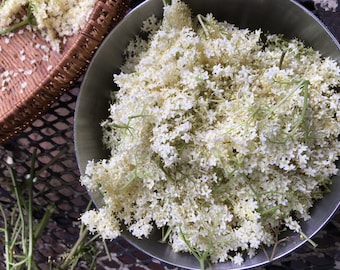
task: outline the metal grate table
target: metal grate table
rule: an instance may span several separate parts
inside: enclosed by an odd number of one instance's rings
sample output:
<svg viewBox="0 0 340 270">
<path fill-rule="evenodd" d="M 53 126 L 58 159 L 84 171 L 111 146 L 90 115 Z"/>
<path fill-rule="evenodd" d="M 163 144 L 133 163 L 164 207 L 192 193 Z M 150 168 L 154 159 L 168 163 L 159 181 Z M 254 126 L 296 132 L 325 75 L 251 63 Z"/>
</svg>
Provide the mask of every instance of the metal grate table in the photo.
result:
<svg viewBox="0 0 340 270">
<path fill-rule="evenodd" d="M 5 162 L 10 156 L 14 162 L 13 167 L 17 174 L 19 179 L 23 179 L 29 172 L 32 153 L 35 148 L 37 152 L 36 170 L 44 169 L 34 184 L 34 193 L 39 195 L 34 201 L 35 208 L 34 215 L 36 219 L 41 218 L 44 210 L 48 205 L 55 205 L 56 209 L 46 227 L 34 251 L 36 261 L 40 269 L 54 269 L 59 257 L 77 241 L 79 232 L 79 217 L 85 210 L 90 200 L 85 188 L 79 184 L 79 173 L 75 157 L 73 139 L 73 125 L 75 105 L 81 83 L 80 79 L 75 86 L 67 92 L 43 115 L 21 134 L 0 146 L 0 202 L 4 208 L 11 208 L 15 202 L 13 195 L 9 189 L 9 177 Z M 312 239 L 319 245 L 315 250 L 307 244 L 288 256 L 262 269 L 274 270 L 287 269 L 340 269 L 340 213 L 338 212 L 324 229 Z M 178 269 L 150 257 L 132 246 L 122 238 L 107 243 L 111 256 L 111 260 L 103 251 L 98 257 L 96 269 L 130 269 L 134 270 L 147 269 L 161 270 L 166 269 Z M 314 7 L 311 1 L 300 1 L 320 17 L 340 41 L 340 11 L 334 12 L 328 12 Z M 3 256 L 4 248 L 0 246 L 0 269 L 5 269 Z M 81 261 L 75 269 L 90 269 L 85 261 Z M 98 248 L 102 242 L 98 240 Z M 4 222 L 0 220 L 0 225 Z M 56 158 L 55 162 L 50 164 Z"/>
</svg>

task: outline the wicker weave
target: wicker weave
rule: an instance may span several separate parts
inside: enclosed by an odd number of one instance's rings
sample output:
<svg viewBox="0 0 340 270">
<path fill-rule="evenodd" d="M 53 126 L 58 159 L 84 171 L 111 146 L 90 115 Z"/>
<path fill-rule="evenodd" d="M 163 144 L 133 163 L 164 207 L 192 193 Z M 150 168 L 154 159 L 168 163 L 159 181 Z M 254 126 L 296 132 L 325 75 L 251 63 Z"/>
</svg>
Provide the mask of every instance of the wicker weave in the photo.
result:
<svg viewBox="0 0 340 270">
<path fill-rule="evenodd" d="M 47 110 L 55 100 L 57 100 L 84 72 L 97 48 L 113 26 L 124 16 L 130 5 L 130 0 L 98 0 L 88 22 L 82 31 L 68 39 L 60 53 L 53 51 L 37 31 L 23 31 L 17 30 L 12 37 L 4 36 L 0 38 L 0 45 L 1 49 L 0 58 L 0 75 L 12 71 L 18 75 L 12 77 L 0 94 L 0 141 L 3 142 L 20 132 L 39 116 Z M 0 77 L 0 86 L 4 83 Z"/>
</svg>

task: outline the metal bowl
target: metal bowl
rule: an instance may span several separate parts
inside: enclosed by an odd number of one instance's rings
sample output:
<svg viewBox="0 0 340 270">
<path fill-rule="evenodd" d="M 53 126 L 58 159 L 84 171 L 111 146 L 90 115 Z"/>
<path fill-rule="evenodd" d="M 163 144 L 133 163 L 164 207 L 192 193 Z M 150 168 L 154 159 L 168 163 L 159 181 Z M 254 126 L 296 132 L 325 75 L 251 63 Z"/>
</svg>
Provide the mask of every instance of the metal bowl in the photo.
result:
<svg viewBox="0 0 340 270">
<path fill-rule="evenodd" d="M 123 51 L 131 39 L 138 33 L 143 21 L 153 14 L 161 18 L 163 11 L 162 0 L 147 0 L 131 11 L 112 31 L 99 48 L 90 65 L 83 81 L 77 103 L 75 119 L 75 140 L 76 154 L 81 174 L 84 173 L 87 161 L 92 159 L 97 160 L 109 157 L 107 152 L 102 143 L 102 132 L 99 123 L 107 117 L 111 91 L 115 90 L 112 77 L 113 73 L 118 73 L 123 60 Z M 304 41 L 306 45 L 320 51 L 322 55 L 331 57 L 340 63 L 340 46 L 338 42 L 319 20 L 310 12 L 296 2 L 289 0 L 186 0 L 194 14 L 205 14 L 211 11 L 218 20 L 225 20 L 241 28 L 248 28 L 252 30 L 260 28 L 271 33 L 283 34 L 287 38 L 298 38 Z M 199 269 L 199 263 L 190 253 L 174 253 L 169 245 L 160 243 L 160 232 L 155 230 L 149 239 L 139 240 L 127 232 L 123 232 L 123 237 L 136 247 L 155 258 L 176 266 L 189 269 Z M 330 219 L 339 207 L 340 181 L 340 174 L 333 177 L 332 191 L 324 196 L 322 200 L 316 202 L 311 212 L 311 220 L 302 223 L 302 230 L 310 238 L 314 236 Z M 264 251 L 260 251 L 253 259 L 246 259 L 242 266 L 237 266 L 231 263 L 222 263 L 214 265 L 214 269 L 247 269 L 264 265 L 270 262 Z M 277 246 L 273 260 L 283 257 L 304 244 L 307 240 L 301 240 L 298 234 L 289 233 L 290 239 L 286 241 L 284 246 Z M 101 205 L 101 195 L 96 193 L 90 193 L 97 206 Z M 266 251 L 271 255 L 271 250 Z"/>
</svg>

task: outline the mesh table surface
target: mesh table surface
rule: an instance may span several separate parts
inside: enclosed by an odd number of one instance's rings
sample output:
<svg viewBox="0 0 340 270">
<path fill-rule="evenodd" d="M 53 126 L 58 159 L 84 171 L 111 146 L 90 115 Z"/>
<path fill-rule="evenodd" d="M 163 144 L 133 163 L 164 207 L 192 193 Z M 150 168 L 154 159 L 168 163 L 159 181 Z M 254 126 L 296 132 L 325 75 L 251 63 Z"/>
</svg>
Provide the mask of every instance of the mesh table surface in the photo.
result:
<svg viewBox="0 0 340 270">
<path fill-rule="evenodd" d="M 29 172 L 30 165 L 33 149 L 37 149 L 37 170 L 47 167 L 34 184 L 34 194 L 41 193 L 34 202 L 35 207 L 34 217 L 40 219 L 43 211 L 48 205 L 55 205 L 56 209 L 35 249 L 35 259 L 40 269 L 50 269 L 48 261 L 55 260 L 77 241 L 79 230 L 79 216 L 85 211 L 90 199 L 84 187 L 79 184 L 79 172 L 75 158 L 73 136 L 73 126 L 75 105 L 81 82 L 81 79 L 76 85 L 61 97 L 59 101 L 54 104 L 47 113 L 43 115 L 21 134 L 0 146 L 0 202 L 4 208 L 10 208 L 15 201 L 8 184 L 9 178 L 5 163 L 9 156 L 15 161 L 13 167 L 20 179 L 24 178 Z M 312 239 L 319 245 L 315 250 L 307 244 L 288 256 L 262 269 L 340 269 L 340 215 L 338 211 L 329 224 Z M 97 261 L 97 269 L 178 269 L 150 257 L 132 246 L 121 237 L 113 241 L 107 243 L 111 256 L 111 261 L 104 252 L 99 257 Z M 315 12 L 325 23 L 338 39 L 340 39 L 340 19 L 339 12 L 326 12 L 320 9 L 315 9 L 310 1 L 299 1 Z M 4 248 L 0 246 L 0 269 L 5 269 L 3 256 Z M 88 269 L 89 266 L 83 262 L 75 269 Z M 49 164 L 57 155 L 58 157 L 53 164 Z M 102 244 L 98 240 L 98 245 Z"/>
</svg>

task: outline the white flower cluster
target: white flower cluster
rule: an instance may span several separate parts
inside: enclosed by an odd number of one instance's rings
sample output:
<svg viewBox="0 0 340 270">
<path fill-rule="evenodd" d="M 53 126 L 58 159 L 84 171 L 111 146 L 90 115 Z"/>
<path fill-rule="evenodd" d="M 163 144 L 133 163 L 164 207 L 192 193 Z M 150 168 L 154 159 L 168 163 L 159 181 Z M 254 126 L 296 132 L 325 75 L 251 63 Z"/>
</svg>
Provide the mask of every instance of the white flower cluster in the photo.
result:
<svg viewBox="0 0 340 270">
<path fill-rule="evenodd" d="M 212 262 L 232 261 L 241 265 L 245 255 L 252 257 L 258 248 L 275 244 L 274 230 L 286 227 L 295 231 L 301 231 L 297 220 L 310 218 L 309 211 L 315 200 L 323 196 L 323 187 L 330 183 L 330 177 L 338 172 L 334 163 L 340 153 L 340 147 L 337 137 L 340 129 L 339 96 L 334 89 L 339 85 L 340 69 L 335 62 L 306 47 L 298 40 L 287 41 L 276 35 L 269 35 L 262 41 L 260 30 L 252 32 L 246 29 L 240 29 L 225 22 L 217 22 L 211 14 L 205 17 L 198 15 L 197 20 L 193 20 L 189 8 L 178 0 L 174 0 L 171 5 L 164 7 L 164 17 L 161 25 L 155 22 L 155 18 L 150 18 L 143 28 L 150 32 L 148 42 L 138 38 L 127 47 L 128 58 L 119 75 L 114 75 L 114 80 L 120 89 L 115 95 L 108 119 L 102 123 L 105 143 L 111 150 L 111 158 L 97 162 L 90 161 L 81 182 L 90 190 L 102 192 L 104 205 L 97 210 L 87 211 L 82 217 L 82 221 L 93 231 L 98 231 L 105 238 L 112 238 L 120 234 L 120 225 L 124 223 L 130 232 L 138 238 L 147 237 L 154 226 L 170 230 L 168 240 L 175 251 L 195 251 L 199 254 L 208 254 Z"/>
<path fill-rule="evenodd" d="M 59 51 L 59 46 L 64 37 L 72 36 L 84 27 L 94 7 L 96 0 L 77 0 L 73 1 L 63 0 L 54 1 L 50 0 L 2 0 L 0 7 L 0 29 L 5 28 L 9 26 L 18 19 L 16 15 L 19 13 L 22 8 L 29 5 L 37 24 L 37 28 L 41 31 L 45 38 L 52 46 L 54 50 Z"/>
<path fill-rule="evenodd" d="M 335 12 L 337 10 L 338 6 L 338 0 L 313 0 L 314 4 L 318 5 L 318 4 L 324 9 L 327 11 L 331 11 Z"/>
</svg>

